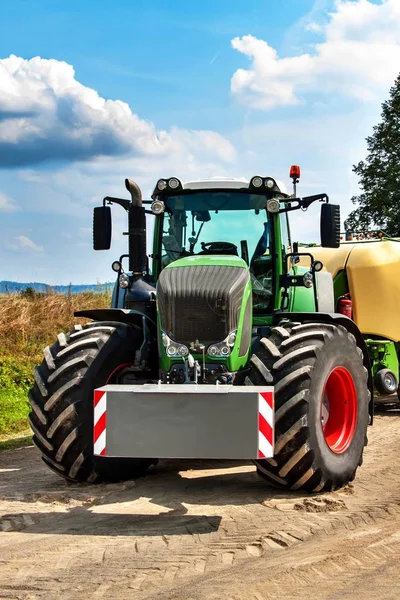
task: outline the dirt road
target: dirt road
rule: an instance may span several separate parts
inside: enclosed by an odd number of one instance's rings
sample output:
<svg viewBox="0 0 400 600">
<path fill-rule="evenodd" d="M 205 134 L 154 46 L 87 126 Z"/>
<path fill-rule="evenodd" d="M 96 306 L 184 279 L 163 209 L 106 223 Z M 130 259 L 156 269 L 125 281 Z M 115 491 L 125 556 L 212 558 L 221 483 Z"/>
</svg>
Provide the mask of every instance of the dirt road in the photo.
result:
<svg viewBox="0 0 400 600">
<path fill-rule="evenodd" d="M 337 492 L 320 496 L 308 496 L 276 490 L 259 479 L 252 465 L 233 462 L 185 462 L 169 461 L 161 464 L 143 480 L 121 484 L 82 487 L 66 484 L 43 466 L 34 447 L 0 453 L 0 598 L 37 599 L 101 599 L 264 600 L 283 598 L 338 600 L 353 598 L 391 600 L 400 599 L 400 411 L 393 410 L 379 415 L 369 433 L 370 442 L 365 453 L 365 460 L 354 483 Z"/>
</svg>

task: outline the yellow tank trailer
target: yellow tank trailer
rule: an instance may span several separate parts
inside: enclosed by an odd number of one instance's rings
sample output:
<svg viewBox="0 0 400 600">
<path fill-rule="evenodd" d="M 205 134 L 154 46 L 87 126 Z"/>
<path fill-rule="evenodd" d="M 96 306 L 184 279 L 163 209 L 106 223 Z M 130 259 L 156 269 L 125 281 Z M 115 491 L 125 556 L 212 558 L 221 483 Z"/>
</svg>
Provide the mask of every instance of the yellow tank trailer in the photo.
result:
<svg viewBox="0 0 400 600">
<path fill-rule="evenodd" d="M 400 338 L 400 239 L 386 238 L 375 234 L 373 238 L 366 236 L 356 236 L 362 239 L 341 242 L 340 248 L 335 249 L 314 246 L 309 250 L 315 259 L 323 262 L 324 270 L 333 274 L 336 311 L 345 313 L 354 320 L 365 337 L 369 351 L 376 390 L 381 397 L 390 395 L 398 391 L 400 399 L 399 376 Z"/>
</svg>

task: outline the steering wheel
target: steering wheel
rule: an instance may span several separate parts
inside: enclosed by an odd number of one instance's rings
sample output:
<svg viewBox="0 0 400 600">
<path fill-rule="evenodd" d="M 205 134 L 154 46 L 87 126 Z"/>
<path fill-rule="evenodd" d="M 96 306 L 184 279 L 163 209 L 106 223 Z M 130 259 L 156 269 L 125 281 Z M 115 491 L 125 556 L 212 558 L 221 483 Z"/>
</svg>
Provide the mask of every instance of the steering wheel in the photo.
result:
<svg viewBox="0 0 400 600">
<path fill-rule="evenodd" d="M 202 254 L 233 254 L 238 255 L 238 247 L 234 244 L 229 242 L 220 241 L 216 242 L 208 242 L 210 243 L 201 242 Z"/>
</svg>

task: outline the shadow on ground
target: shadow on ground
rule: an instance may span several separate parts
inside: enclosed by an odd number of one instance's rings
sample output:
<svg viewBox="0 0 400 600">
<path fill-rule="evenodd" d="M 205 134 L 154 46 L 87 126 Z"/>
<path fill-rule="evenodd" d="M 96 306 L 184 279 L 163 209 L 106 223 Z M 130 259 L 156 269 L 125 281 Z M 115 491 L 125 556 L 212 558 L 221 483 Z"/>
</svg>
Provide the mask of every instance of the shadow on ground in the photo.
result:
<svg viewBox="0 0 400 600">
<path fill-rule="evenodd" d="M 137 536 L 201 534 L 217 531 L 222 519 L 214 507 L 256 505 L 275 498 L 290 498 L 293 502 L 300 494 L 274 488 L 258 476 L 250 461 L 162 461 L 144 477 L 137 480 L 112 484 L 85 485 L 69 484 L 48 470 L 41 462 L 35 448 L 25 448 L 18 451 L 19 455 L 17 462 L 13 455 L 8 462 L 4 452 L 0 457 L 0 467 L 6 480 L 0 483 L 0 502 L 31 503 L 36 510 L 21 513 L 25 517 L 13 529 L 24 530 L 28 533 L 46 533 L 80 535 L 120 535 Z M 1 521 L 12 521 L 15 515 L 3 513 Z M 190 504 L 190 515 L 186 506 Z M 42 506 L 50 503 L 51 508 Z"/>
</svg>

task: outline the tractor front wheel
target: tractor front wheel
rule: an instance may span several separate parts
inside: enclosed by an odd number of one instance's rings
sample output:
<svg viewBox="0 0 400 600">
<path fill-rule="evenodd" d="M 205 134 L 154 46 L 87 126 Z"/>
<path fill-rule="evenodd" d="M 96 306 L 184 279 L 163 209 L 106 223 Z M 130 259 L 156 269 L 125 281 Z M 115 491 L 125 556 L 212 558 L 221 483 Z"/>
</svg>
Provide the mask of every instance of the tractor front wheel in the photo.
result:
<svg viewBox="0 0 400 600">
<path fill-rule="evenodd" d="M 93 402 L 94 390 L 108 383 L 115 383 L 119 373 L 126 367 L 133 363 L 136 351 L 140 348 L 142 337 L 140 330 L 134 326 L 113 322 L 93 322 L 84 326 L 75 326 L 74 330 L 68 334 L 60 333 L 56 343 L 44 350 L 44 359 L 34 372 L 35 383 L 29 394 L 31 409 L 29 417 L 34 442 L 40 451 L 44 462 L 59 475 L 70 481 L 88 482 L 115 481 L 132 478 L 143 474 L 150 465 L 157 461 L 153 459 L 127 459 L 98 457 L 93 455 Z"/>
<path fill-rule="evenodd" d="M 261 340 L 260 351 L 251 358 L 251 371 L 245 382 L 249 385 L 275 385 L 275 454 L 273 458 L 256 461 L 258 473 L 270 481 L 293 490 L 302 489 L 315 492 L 339 488 L 354 479 L 356 470 L 361 463 L 368 424 L 370 395 L 367 383 L 368 374 L 363 362 L 363 355 L 354 337 L 341 326 L 326 324 L 294 324 L 286 323 L 271 329 L 270 336 Z"/>
</svg>

